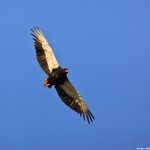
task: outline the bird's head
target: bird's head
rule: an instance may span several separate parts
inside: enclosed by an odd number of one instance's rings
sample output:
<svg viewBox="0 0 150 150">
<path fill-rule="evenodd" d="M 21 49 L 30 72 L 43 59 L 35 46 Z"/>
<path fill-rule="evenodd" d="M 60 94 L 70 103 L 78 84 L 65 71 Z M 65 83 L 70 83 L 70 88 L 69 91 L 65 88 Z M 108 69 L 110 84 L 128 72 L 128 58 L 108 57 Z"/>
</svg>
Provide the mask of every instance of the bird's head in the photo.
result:
<svg viewBox="0 0 150 150">
<path fill-rule="evenodd" d="M 64 68 L 63 70 L 65 74 L 66 72 L 66 75 L 69 71 L 69 69 L 68 68 Z"/>
</svg>

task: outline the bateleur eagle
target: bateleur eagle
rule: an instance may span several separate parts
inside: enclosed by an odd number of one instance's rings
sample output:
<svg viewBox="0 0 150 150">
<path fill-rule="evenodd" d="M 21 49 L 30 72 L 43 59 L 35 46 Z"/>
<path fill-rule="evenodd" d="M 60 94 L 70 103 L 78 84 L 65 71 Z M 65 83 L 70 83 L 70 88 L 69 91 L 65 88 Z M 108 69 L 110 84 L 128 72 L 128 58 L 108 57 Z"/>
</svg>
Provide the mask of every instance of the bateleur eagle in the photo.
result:
<svg viewBox="0 0 150 150">
<path fill-rule="evenodd" d="M 49 88 L 53 86 L 53 84 L 59 96 L 63 102 L 73 110 L 82 116 L 83 116 L 84 120 L 87 119 L 88 123 L 93 122 L 94 118 L 95 119 L 93 115 L 90 111 L 83 99 L 77 90 L 76 90 L 67 77 L 67 73 L 69 72 L 69 69 L 66 68 L 62 69 L 58 63 L 58 62 L 51 48 L 46 39 L 39 28 L 38 27 L 34 27 L 36 28 L 31 29 L 34 42 L 35 49 L 36 51 L 36 55 L 38 62 L 43 70 L 48 76 L 49 77 L 44 80 L 44 86 L 49 87 Z"/>
</svg>

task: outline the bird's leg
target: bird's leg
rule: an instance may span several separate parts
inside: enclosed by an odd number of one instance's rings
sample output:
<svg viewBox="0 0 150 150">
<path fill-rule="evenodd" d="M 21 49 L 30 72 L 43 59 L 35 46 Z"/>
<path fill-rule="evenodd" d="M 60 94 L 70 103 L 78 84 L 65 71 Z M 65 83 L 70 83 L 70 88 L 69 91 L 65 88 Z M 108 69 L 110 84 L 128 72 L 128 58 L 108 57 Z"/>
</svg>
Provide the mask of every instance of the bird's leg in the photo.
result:
<svg viewBox="0 0 150 150">
<path fill-rule="evenodd" d="M 51 84 L 48 82 L 48 78 L 44 79 L 44 86 L 46 87 L 50 87 Z"/>
</svg>

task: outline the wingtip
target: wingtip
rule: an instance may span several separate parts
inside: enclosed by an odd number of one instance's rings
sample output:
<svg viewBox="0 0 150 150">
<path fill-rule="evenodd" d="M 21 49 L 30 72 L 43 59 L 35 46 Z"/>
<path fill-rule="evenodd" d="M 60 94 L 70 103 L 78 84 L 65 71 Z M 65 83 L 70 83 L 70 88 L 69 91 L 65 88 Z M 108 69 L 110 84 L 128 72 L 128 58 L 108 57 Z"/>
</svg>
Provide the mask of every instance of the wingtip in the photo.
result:
<svg viewBox="0 0 150 150">
<path fill-rule="evenodd" d="M 83 112 L 83 118 L 85 122 L 85 114 Z"/>
<path fill-rule="evenodd" d="M 90 124 L 90 122 L 88 114 L 86 112 L 86 117 L 89 124 Z"/>
<path fill-rule="evenodd" d="M 89 113 L 89 114 L 92 118 L 93 119 L 95 120 L 95 118 L 91 112 L 90 109 L 88 113 Z"/>
<path fill-rule="evenodd" d="M 92 124 L 93 122 L 95 119 L 95 118 L 91 112 L 90 111 L 89 109 L 86 113 L 83 113 L 83 118 L 85 122 L 85 116 L 86 116 L 87 121 L 90 125 L 91 122 Z"/>
<path fill-rule="evenodd" d="M 32 32 L 36 32 L 40 31 L 40 28 L 37 26 L 34 27 L 30 29 Z"/>
</svg>

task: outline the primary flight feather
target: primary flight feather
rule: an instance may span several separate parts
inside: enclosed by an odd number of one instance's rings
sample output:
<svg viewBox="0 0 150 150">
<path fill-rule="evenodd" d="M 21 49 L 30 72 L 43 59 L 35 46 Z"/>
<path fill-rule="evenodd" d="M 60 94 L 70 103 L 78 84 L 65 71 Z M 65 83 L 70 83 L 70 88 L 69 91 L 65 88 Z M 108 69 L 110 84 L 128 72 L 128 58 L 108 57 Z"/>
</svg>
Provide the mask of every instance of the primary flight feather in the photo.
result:
<svg viewBox="0 0 150 150">
<path fill-rule="evenodd" d="M 87 119 L 88 123 L 93 122 L 93 121 L 95 118 L 94 117 L 85 103 L 83 99 L 76 89 L 73 86 L 67 77 L 67 73 L 69 72 L 69 69 L 66 68 L 62 69 L 58 63 L 56 58 L 51 48 L 46 39 L 39 28 L 37 27 L 34 28 L 30 30 L 32 30 L 32 35 L 34 40 L 34 44 L 35 46 L 37 59 L 41 67 L 48 76 L 49 77 L 44 80 L 44 86 L 49 87 L 49 88 L 53 86 L 54 85 L 57 92 L 62 101 L 73 110 L 82 116 L 83 116 L 84 120 Z"/>
</svg>

